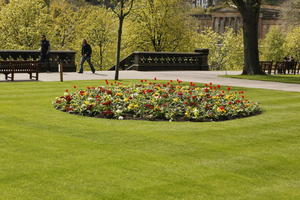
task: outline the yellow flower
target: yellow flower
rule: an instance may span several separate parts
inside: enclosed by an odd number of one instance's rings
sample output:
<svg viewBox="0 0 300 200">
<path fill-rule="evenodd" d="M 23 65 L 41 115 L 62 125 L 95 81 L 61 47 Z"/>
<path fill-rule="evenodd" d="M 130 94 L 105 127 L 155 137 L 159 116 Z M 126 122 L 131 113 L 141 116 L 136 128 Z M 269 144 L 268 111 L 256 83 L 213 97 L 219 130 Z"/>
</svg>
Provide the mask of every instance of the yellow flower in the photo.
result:
<svg viewBox="0 0 300 200">
<path fill-rule="evenodd" d="M 116 96 L 122 96 L 124 94 L 120 93 L 116 93 Z"/>
<path fill-rule="evenodd" d="M 186 117 L 190 117 L 190 115 L 189 111 L 186 111 L 185 114 Z"/>
<path fill-rule="evenodd" d="M 125 98 L 124 101 L 127 102 L 129 101 L 129 98 Z"/>
<path fill-rule="evenodd" d="M 134 106 L 134 104 L 129 104 L 127 108 L 130 109 L 132 109 Z"/>
<path fill-rule="evenodd" d="M 173 98 L 174 103 L 175 102 L 178 102 L 179 100 L 179 98 Z"/>
</svg>

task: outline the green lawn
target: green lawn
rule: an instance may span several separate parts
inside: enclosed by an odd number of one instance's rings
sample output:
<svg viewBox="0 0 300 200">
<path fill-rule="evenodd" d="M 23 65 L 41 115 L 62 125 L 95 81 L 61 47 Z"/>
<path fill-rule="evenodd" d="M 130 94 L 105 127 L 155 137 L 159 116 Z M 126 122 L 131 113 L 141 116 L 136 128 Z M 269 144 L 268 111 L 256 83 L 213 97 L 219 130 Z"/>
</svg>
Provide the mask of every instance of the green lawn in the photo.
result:
<svg viewBox="0 0 300 200">
<path fill-rule="evenodd" d="M 81 86 L 97 86 L 100 81 L 78 81 L 76 82 L 21 82 L 0 83 L 0 199 L 7 200 L 142 200 L 234 200 L 238 199 L 243 200 L 291 200 L 300 199 L 300 93 L 255 89 L 247 89 L 247 94 L 251 100 L 260 102 L 264 110 L 262 115 L 230 121 L 201 123 L 183 122 L 123 121 L 91 118 L 67 114 L 56 110 L 52 107 L 51 102 L 56 96 L 60 96 L 66 88 L 70 88 L 75 84 Z"/>
<path fill-rule="evenodd" d="M 245 79 L 253 80 L 270 81 L 276 82 L 293 83 L 300 84 L 300 75 L 222 75 L 222 77 L 232 78 Z"/>
</svg>

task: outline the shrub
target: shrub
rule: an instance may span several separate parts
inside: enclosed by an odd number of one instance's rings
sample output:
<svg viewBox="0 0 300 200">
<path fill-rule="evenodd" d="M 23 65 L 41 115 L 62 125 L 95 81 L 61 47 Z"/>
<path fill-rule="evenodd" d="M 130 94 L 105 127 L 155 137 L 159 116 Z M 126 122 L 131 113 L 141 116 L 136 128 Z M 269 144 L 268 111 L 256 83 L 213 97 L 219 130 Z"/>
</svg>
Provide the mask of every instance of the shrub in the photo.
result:
<svg viewBox="0 0 300 200">
<path fill-rule="evenodd" d="M 289 55 L 293 56 L 296 60 L 300 61 L 300 26 L 297 26 L 287 33 L 286 39 L 286 43 L 285 43 L 284 47 L 286 51 L 286 54 Z"/>
<path fill-rule="evenodd" d="M 267 33 L 265 38 L 262 42 L 262 58 L 263 60 L 274 61 L 282 61 L 284 56 L 284 48 L 283 48 L 285 41 L 285 35 L 280 31 L 279 27 L 271 27 L 270 31 Z"/>
<path fill-rule="evenodd" d="M 195 44 L 198 48 L 208 48 L 210 52 L 209 51 L 209 56 L 208 61 L 213 70 L 240 70 L 243 68 L 244 60 L 243 43 L 243 39 L 241 31 L 235 33 L 233 29 L 229 28 L 222 34 L 215 32 L 211 29 L 207 29 L 199 34 L 198 35 Z"/>
<path fill-rule="evenodd" d="M 124 86 L 119 82 L 110 83 L 106 80 L 107 86 L 93 87 L 89 87 L 84 90 L 75 88 L 71 93 L 68 89 L 63 96 L 57 97 L 53 104 L 56 109 L 73 114 L 95 117 L 119 119 L 137 119 L 154 120 L 187 121 L 214 121 L 231 119 L 253 115 L 262 112 L 257 103 L 254 103 L 246 99 L 243 91 L 237 92 L 231 92 L 231 88 L 227 88 L 226 91 L 222 90 L 220 85 L 207 84 L 202 87 L 191 82 L 189 86 L 182 84 L 180 80 L 175 81 L 171 81 L 167 83 L 162 83 L 150 82 L 142 79 L 141 84 L 137 84 L 132 86 Z"/>
</svg>

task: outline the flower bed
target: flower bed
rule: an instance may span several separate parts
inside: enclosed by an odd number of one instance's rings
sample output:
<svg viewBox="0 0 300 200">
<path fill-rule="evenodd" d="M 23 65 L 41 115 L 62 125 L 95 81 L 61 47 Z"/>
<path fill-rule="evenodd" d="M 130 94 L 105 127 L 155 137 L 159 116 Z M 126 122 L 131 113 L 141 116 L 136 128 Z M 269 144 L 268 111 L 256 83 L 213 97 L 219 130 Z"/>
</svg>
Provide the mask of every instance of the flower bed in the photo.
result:
<svg viewBox="0 0 300 200">
<path fill-rule="evenodd" d="M 183 121 L 214 121 L 225 120 L 249 116 L 257 114 L 261 112 L 261 110 L 257 103 L 254 103 L 246 99 L 243 91 L 235 92 L 231 92 L 231 88 L 227 88 L 224 92 L 220 85 L 206 84 L 202 87 L 191 82 L 190 85 L 185 85 L 179 80 L 166 83 L 151 82 L 146 80 L 141 80 L 141 84 L 136 84 L 132 86 L 125 86 L 118 82 L 111 82 L 106 81 L 106 86 L 94 87 L 88 87 L 85 89 L 78 89 L 74 85 L 74 91 L 66 90 L 63 96 L 57 97 L 53 104 L 56 109 L 73 114 L 95 117 L 119 119 L 133 119 L 156 120 Z"/>
</svg>

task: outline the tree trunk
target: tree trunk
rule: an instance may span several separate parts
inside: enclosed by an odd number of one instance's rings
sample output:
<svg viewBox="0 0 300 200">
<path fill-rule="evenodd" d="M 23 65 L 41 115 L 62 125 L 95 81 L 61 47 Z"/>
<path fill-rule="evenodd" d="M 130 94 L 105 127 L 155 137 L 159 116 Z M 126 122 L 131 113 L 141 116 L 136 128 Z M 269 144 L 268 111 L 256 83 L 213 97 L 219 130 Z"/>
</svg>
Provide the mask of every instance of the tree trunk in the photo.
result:
<svg viewBox="0 0 300 200">
<path fill-rule="evenodd" d="M 258 41 L 258 23 L 259 12 L 254 12 L 248 8 L 248 10 L 242 15 L 243 17 L 243 29 L 244 49 L 244 66 L 243 73 L 241 74 L 247 75 L 260 74 L 264 74 L 260 68 L 259 63 Z"/>
<path fill-rule="evenodd" d="M 122 18 L 119 18 L 119 24 L 118 33 L 117 46 L 116 59 L 115 76 L 115 80 L 118 80 L 119 79 L 119 75 L 120 61 L 121 46 L 122 32 L 123 22 L 124 18 L 120 17 Z"/>
</svg>

